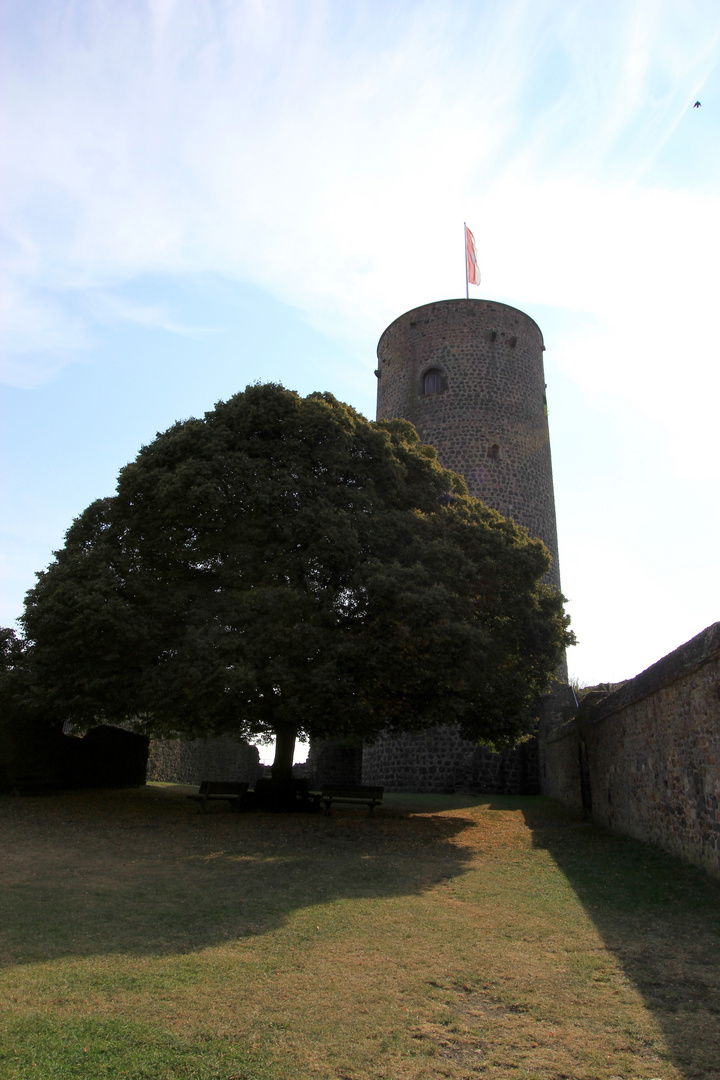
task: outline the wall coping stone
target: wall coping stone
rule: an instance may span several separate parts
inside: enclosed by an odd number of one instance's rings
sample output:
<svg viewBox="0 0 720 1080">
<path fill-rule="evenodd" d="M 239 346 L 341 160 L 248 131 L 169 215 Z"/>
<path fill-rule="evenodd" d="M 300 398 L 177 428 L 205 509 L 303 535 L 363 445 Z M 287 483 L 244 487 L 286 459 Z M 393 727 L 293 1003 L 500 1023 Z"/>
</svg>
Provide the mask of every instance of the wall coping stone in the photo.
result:
<svg viewBox="0 0 720 1080">
<path fill-rule="evenodd" d="M 577 714 L 548 732 L 545 739 L 548 744 L 575 736 L 576 722 L 581 718 L 582 723 L 595 724 L 685 677 L 720 656 L 720 622 L 716 622 L 621 686 L 618 690 L 605 695 L 595 692 L 582 699 Z"/>
<path fill-rule="evenodd" d="M 409 310 L 396 318 L 385 330 L 378 341 L 377 351 L 379 356 L 381 345 L 386 336 L 395 329 L 396 325 L 404 322 L 414 315 L 419 317 L 421 313 L 427 313 L 432 309 L 443 308 L 447 309 L 454 308 L 461 310 L 474 316 L 481 315 L 493 309 L 502 309 L 507 312 L 512 312 L 523 317 L 526 321 L 534 326 L 539 335 L 543 351 L 545 347 L 542 332 L 536 321 L 524 311 L 501 302 L 478 298 L 453 298 L 448 300 L 433 301 Z"/>
<path fill-rule="evenodd" d="M 685 677 L 720 656 L 720 622 L 716 622 L 627 682 L 622 687 L 593 704 L 588 711 L 586 722 L 595 724 Z"/>
<path fill-rule="evenodd" d="M 576 734 L 578 723 L 582 723 L 597 704 L 607 698 L 608 692 L 593 690 L 580 700 L 575 714 L 556 728 L 547 736 L 547 742 L 554 742 L 560 739 L 570 737 Z"/>
</svg>

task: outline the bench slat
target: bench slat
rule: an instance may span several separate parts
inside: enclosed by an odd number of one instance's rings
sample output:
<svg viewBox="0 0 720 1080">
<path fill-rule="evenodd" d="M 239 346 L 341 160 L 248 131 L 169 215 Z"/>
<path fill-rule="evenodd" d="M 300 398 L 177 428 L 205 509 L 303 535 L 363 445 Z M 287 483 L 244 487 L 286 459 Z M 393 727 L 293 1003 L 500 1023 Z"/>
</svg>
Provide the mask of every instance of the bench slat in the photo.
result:
<svg viewBox="0 0 720 1080">
<path fill-rule="evenodd" d="M 364 785 L 323 785 L 321 800 L 325 807 L 325 813 L 330 814 L 333 802 L 367 805 L 371 816 L 375 806 L 381 804 L 384 794 L 384 787 L 380 787 Z"/>
<path fill-rule="evenodd" d="M 198 809 L 204 811 L 208 801 L 227 801 L 239 807 L 245 801 L 249 785 L 247 782 L 207 781 L 201 781 L 198 793 L 186 796 L 192 800 L 198 802 Z"/>
</svg>

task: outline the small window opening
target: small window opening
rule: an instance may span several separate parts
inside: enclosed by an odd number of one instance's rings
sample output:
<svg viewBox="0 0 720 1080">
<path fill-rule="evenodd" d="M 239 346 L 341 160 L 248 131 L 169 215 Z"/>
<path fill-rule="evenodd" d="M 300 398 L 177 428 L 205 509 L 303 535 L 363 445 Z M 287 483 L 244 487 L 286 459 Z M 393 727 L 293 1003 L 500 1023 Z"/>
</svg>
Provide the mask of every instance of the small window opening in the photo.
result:
<svg viewBox="0 0 720 1080">
<path fill-rule="evenodd" d="M 500 460 L 500 448 L 498 444 L 493 444 L 488 447 L 487 457 L 493 460 Z"/>
<path fill-rule="evenodd" d="M 437 369 L 431 369 L 425 374 L 423 388 L 425 395 L 441 393 L 443 389 L 443 380 L 442 373 Z"/>
</svg>

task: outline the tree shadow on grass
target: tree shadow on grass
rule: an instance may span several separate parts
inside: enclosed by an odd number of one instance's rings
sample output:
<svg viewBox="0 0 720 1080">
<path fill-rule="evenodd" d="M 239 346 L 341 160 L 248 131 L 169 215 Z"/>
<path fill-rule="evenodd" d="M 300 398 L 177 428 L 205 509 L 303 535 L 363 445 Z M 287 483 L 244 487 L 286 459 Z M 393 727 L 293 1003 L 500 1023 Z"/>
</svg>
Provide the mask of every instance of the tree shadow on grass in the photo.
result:
<svg viewBox="0 0 720 1080">
<path fill-rule="evenodd" d="M 117 791 L 83 791 L 30 799 L 0 798 L 6 845 L 0 902 L 0 962 L 4 965 L 104 954 L 177 955 L 264 933 L 281 925 L 291 913 L 344 899 L 372 899 L 414 894 L 462 872 L 470 855 L 457 838 L 471 821 L 458 817 L 407 817 L 410 807 L 402 802 L 369 818 L 364 808 L 348 809 L 336 815 L 233 813 L 223 803 L 202 814 L 184 796 L 193 789 L 173 786 Z"/>
<path fill-rule="evenodd" d="M 720 1076 L 720 882 L 696 868 L 652 846 L 573 819 L 562 807 L 543 798 L 522 807 L 535 846 L 547 850 L 561 869 L 624 973 L 634 984 L 662 1029 L 674 1062 L 688 1080 L 717 1080 Z"/>
</svg>

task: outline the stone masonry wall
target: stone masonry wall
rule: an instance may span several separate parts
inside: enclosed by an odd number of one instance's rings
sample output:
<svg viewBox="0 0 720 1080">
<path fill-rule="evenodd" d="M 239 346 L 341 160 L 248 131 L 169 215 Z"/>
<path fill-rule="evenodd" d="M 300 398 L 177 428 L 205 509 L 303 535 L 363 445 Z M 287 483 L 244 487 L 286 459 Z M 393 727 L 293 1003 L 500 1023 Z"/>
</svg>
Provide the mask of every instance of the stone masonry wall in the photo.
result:
<svg viewBox="0 0 720 1080">
<path fill-rule="evenodd" d="M 478 794 L 539 795 L 538 747 L 537 740 L 533 738 L 527 740 L 516 747 L 496 753 L 485 747 L 476 747 L 473 756 L 473 771 L 472 792 Z"/>
<path fill-rule="evenodd" d="M 362 780 L 364 784 L 381 785 L 389 791 L 406 791 L 435 793 L 534 794 L 539 790 L 536 740 L 530 740 L 514 749 L 496 753 L 485 747 L 480 747 L 462 738 L 455 726 L 443 725 L 421 733 L 382 737 L 373 744 L 363 747 Z"/>
<path fill-rule="evenodd" d="M 580 752 L 579 725 L 576 718 L 572 718 L 548 734 L 542 748 L 541 789 L 543 794 L 556 799 L 578 815 L 583 812 L 583 807 L 580 777 Z"/>
<path fill-rule="evenodd" d="M 720 623 L 714 624 L 615 692 L 589 704 L 576 717 L 549 735 L 546 748 L 546 777 L 542 790 L 577 810 L 582 808 L 596 823 L 655 844 L 720 876 Z"/>
<path fill-rule="evenodd" d="M 234 781 L 246 781 L 253 787 L 259 771 L 259 752 L 257 747 L 241 742 L 236 742 L 228 738 L 200 740 L 153 740 L 150 745 L 147 775 L 148 780 L 171 782 L 187 784 L 198 784 L 203 780 Z"/>
<path fill-rule="evenodd" d="M 311 744 L 304 774 L 317 789 L 326 784 L 333 784 L 355 786 L 362 783 L 363 746 L 360 740 L 356 742 L 336 742 L 329 740 L 314 740 Z"/>
<path fill-rule="evenodd" d="M 537 735 L 538 747 L 539 782 L 541 790 L 546 791 L 548 783 L 548 766 L 547 749 L 550 739 L 554 740 L 556 731 L 577 715 L 578 701 L 573 689 L 569 684 L 556 682 L 548 694 L 542 697 Z M 553 752 L 556 756 L 561 752 L 558 747 Z M 576 756 L 576 750 L 568 751 Z"/>
<path fill-rule="evenodd" d="M 545 542 L 553 560 L 547 581 L 560 588 L 557 535 L 543 363 L 544 344 L 540 329 L 528 315 L 507 305 L 483 300 L 448 300 L 425 305 L 401 315 L 383 332 L 378 345 L 377 419 L 403 418 L 413 423 L 423 441 L 436 447 L 440 464 L 463 475 L 471 493 Z M 536 743 L 497 756 L 461 739 L 453 729 L 445 727 L 412 736 L 384 739 L 364 750 L 363 781 L 385 785 L 389 790 L 515 792 L 538 790 Z M 439 393 L 425 393 L 425 375 L 433 369 L 441 374 Z M 564 662 L 559 675 L 566 682 L 567 673 Z"/>
<path fill-rule="evenodd" d="M 554 495 L 545 391 L 542 335 L 536 323 L 523 312 L 503 304 L 482 300 L 451 300 L 428 304 L 403 314 L 386 329 L 378 343 L 378 419 L 405 418 L 414 424 L 423 441 L 436 447 L 441 464 L 463 475 L 471 493 L 545 542 L 554 560 L 548 581 L 560 588 Z M 424 376 L 431 368 L 440 371 L 444 383 L 439 393 L 424 393 Z"/>
</svg>

